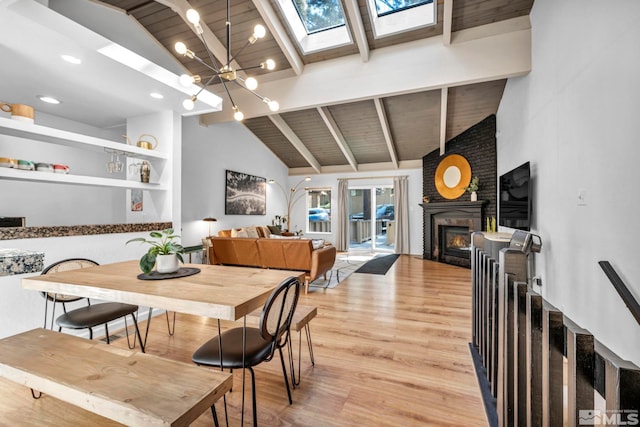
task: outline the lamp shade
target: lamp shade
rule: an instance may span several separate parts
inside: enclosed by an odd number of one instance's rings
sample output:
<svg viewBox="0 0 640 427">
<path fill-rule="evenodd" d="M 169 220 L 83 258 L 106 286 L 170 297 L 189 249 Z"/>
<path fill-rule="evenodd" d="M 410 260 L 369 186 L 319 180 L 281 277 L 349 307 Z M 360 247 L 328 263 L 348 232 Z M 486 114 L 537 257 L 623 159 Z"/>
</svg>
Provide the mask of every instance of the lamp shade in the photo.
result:
<svg viewBox="0 0 640 427">
<path fill-rule="evenodd" d="M 208 217 L 205 218 L 204 217 L 202 221 L 209 222 L 216 222 L 217 220 L 216 218 Z"/>
</svg>

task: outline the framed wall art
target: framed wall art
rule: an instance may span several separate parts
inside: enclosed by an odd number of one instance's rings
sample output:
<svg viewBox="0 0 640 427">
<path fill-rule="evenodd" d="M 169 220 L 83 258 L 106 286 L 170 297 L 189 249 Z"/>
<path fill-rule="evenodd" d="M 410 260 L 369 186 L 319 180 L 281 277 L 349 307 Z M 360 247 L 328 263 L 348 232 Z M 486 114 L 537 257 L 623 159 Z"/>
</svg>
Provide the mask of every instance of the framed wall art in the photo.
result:
<svg viewBox="0 0 640 427">
<path fill-rule="evenodd" d="M 225 209 L 225 215 L 266 215 L 266 178 L 256 176 L 234 171 L 226 170 Z"/>
</svg>

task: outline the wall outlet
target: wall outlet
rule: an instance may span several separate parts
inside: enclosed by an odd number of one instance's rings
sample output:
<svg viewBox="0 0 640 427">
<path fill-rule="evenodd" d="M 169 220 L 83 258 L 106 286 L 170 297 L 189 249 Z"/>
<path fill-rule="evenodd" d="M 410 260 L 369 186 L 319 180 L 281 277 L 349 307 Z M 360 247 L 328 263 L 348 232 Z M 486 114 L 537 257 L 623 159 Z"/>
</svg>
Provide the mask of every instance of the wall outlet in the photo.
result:
<svg viewBox="0 0 640 427">
<path fill-rule="evenodd" d="M 587 204 L 587 191 L 584 189 L 580 189 L 578 190 L 577 199 L 577 205 L 580 206 L 586 206 Z"/>
</svg>

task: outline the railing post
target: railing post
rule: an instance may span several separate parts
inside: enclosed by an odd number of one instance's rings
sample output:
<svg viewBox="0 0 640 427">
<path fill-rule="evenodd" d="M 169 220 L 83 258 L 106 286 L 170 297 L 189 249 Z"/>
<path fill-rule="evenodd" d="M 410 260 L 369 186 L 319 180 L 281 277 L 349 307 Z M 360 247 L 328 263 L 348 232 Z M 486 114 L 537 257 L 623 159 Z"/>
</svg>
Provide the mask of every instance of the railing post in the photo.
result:
<svg viewBox="0 0 640 427">
<path fill-rule="evenodd" d="M 522 282 L 514 282 L 514 289 L 514 357 L 514 424 L 517 426 L 527 426 L 526 395 L 527 389 L 526 382 L 527 378 L 526 371 L 526 304 L 527 284 Z"/>
<path fill-rule="evenodd" d="M 564 349 L 564 331 L 563 314 L 553 306 L 544 301 L 543 306 L 542 329 L 542 357 L 542 426 L 547 427 L 563 426 L 563 371 Z"/>
<path fill-rule="evenodd" d="M 527 310 L 526 357 L 528 369 L 526 375 L 527 392 L 526 397 L 527 417 L 527 426 L 533 426 L 537 427 L 542 425 L 542 337 L 543 333 L 542 328 L 542 309 L 543 301 L 541 296 L 530 290 L 527 294 Z"/>
<path fill-rule="evenodd" d="M 502 248 L 498 254 L 499 264 L 498 281 L 497 344 L 497 373 L 495 377 L 496 387 L 497 409 L 500 426 L 511 426 L 516 425 L 515 420 L 514 402 L 515 392 L 514 384 L 515 364 L 517 357 L 517 350 L 514 346 L 517 326 L 517 320 L 515 316 L 517 303 L 514 297 L 514 282 L 526 280 L 525 256 L 521 251 L 507 248 Z M 525 291 L 527 284 L 523 284 Z"/>
<path fill-rule="evenodd" d="M 575 426 L 579 424 L 579 410 L 589 411 L 594 409 L 594 387 L 595 361 L 594 338 L 587 330 L 581 328 L 565 317 L 567 358 L 568 362 L 568 418 L 569 426 Z"/>
</svg>

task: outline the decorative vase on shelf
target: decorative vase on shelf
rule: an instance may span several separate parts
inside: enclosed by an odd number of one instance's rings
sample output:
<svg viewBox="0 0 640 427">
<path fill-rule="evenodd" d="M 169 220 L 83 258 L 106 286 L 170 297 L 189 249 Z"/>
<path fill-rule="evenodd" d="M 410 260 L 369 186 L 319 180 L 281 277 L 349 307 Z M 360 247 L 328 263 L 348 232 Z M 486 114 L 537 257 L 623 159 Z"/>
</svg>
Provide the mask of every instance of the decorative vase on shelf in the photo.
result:
<svg viewBox="0 0 640 427">
<path fill-rule="evenodd" d="M 162 274 L 171 273 L 178 271 L 180 267 L 176 254 L 169 254 L 165 255 L 156 255 L 156 268 L 157 272 Z"/>
<path fill-rule="evenodd" d="M 471 191 L 470 200 L 473 202 L 477 201 L 477 194 L 474 190 L 472 193 Z"/>
</svg>

